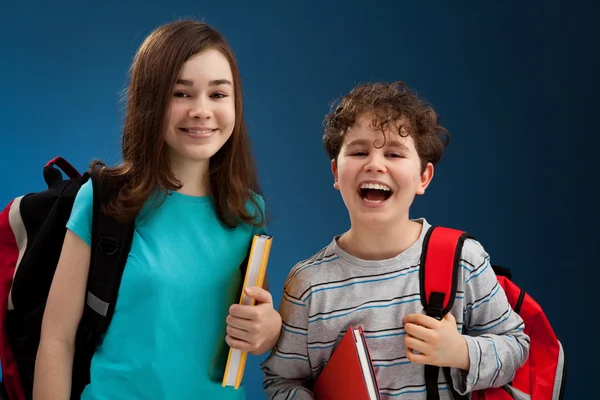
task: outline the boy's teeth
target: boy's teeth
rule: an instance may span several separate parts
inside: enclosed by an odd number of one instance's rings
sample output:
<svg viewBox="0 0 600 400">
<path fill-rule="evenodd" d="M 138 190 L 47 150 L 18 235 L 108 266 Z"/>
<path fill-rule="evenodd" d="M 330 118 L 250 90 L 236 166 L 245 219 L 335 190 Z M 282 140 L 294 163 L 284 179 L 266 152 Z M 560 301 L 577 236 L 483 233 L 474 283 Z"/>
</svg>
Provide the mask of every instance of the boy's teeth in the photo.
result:
<svg viewBox="0 0 600 400">
<path fill-rule="evenodd" d="M 390 191 L 392 189 L 386 185 L 373 183 L 364 183 L 359 187 L 362 189 L 373 189 L 386 191 Z"/>
<path fill-rule="evenodd" d="M 382 203 L 385 201 L 383 200 L 370 200 L 366 198 L 363 198 L 364 201 L 368 203 Z"/>
</svg>

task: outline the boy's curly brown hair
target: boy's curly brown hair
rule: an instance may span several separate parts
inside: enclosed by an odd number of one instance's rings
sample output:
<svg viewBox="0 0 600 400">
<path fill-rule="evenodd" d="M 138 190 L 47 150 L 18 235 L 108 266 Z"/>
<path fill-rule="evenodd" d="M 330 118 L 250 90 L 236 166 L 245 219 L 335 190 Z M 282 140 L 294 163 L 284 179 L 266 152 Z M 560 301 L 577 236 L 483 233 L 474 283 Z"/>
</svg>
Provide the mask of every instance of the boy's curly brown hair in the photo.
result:
<svg viewBox="0 0 600 400">
<path fill-rule="evenodd" d="M 356 87 L 338 102 L 333 104 L 331 112 L 325 116 L 324 125 L 323 143 L 330 159 L 337 159 L 341 149 L 346 131 L 355 123 L 357 119 L 365 114 L 372 118 L 372 127 L 384 131 L 388 129 L 390 124 L 396 124 L 396 128 L 401 136 L 412 135 L 416 149 L 420 158 L 423 171 L 429 161 L 435 165 L 441 158 L 445 149 L 449 143 L 450 137 L 448 130 L 441 125 L 439 117 L 432 107 L 409 89 L 404 82 L 398 81 L 389 84 L 385 83 L 362 84 Z M 410 126 L 404 126 L 406 134 L 403 135 L 402 122 L 407 122 Z"/>
</svg>

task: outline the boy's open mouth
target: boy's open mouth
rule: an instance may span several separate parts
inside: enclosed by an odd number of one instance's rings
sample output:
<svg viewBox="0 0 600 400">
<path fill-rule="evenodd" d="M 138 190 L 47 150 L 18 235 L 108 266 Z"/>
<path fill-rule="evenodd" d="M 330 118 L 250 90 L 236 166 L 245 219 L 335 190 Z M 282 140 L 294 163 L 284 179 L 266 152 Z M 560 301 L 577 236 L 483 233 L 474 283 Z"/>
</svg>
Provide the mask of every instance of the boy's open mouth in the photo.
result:
<svg viewBox="0 0 600 400">
<path fill-rule="evenodd" d="M 381 203 L 387 200 L 393 193 L 392 189 L 388 186 L 383 184 L 375 183 L 362 183 L 358 190 L 358 193 L 364 201 L 368 202 L 377 203 Z"/>
</svg>

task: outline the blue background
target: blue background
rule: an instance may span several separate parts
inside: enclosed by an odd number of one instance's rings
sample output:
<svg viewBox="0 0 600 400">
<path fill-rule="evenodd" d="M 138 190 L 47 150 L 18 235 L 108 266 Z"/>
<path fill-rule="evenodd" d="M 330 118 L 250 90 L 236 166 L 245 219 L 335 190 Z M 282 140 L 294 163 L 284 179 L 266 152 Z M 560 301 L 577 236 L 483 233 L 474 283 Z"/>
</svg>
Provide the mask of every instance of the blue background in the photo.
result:
<svg viewBox="0 0 600 400">
<path fill-rule="evenodd" d="M 377 1 L 313 2 L 207 2 L 178 0 L 162 1 L 104 1 L 86 5 L 76 1 L 1 1 L 0 13 L 0 206 L 19 194 L 43 189 L 42 165 L 53 156 L 63 155 L 82 171 L 95 156 L 113 164 L 120 160 L 120 134 L 124 104 L 120 101 L 132 57 L 145 36 L 159 24 L 188 16 L 206 20 L 226 36 L 238 56 L 244 86 L 246 115 L 271 216 L 269 230 L 275 237 L 268 274 L 278 306 L 284 279 L 295 262 L 310 256 L 348 227 L 347 214 L 329 173 L 329 162 L 320 142 L 322 121 L 331 101 L 362 81 L 402 79 L 436 107 L 453 138 L 427 194 L 415 202 L 412 217 L 425 216 L 432 223 L 466 229 L 476 236 L 491 254 L 493 262 L 513 268 L 515 280 L 543 305 L 569 356 L 567 400 L 590 398 L 599 377 L 597 331 L 590 326 L 598 316 L 598 305 L 593 300 L 598 278 L 598 204 L 593 194 L 599 181 L 594 160 L 599 147 L 597 113 L 599 84 L 597 9 L 583 2 L 531 1 L 480 2 L 470 1 L 438 2 Z M 262 399 L 260 358 L 252 357 L 246 370 L 245 383 L 249 399 Z"/>
</svg>

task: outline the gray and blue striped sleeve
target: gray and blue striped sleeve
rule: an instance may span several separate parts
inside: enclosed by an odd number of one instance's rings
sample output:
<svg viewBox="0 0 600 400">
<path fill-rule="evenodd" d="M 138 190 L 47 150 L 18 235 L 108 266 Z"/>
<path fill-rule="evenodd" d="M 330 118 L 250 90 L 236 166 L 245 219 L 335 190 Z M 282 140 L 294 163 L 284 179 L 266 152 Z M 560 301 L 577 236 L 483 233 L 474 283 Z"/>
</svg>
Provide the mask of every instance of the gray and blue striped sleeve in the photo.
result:
<svg viewBox="0 0 600 400">
<path fill-rule="evenodd" d="M 310 390 L 312 383 L 312 375 L 307 346 L 308 328 L 308 305 L 301 298 L 303 287 L 301 279 L 295 276 L 295 267 L 291 272 L 285 285 L 279 312 L 282 318 L 282 331 L 278 342 L 268 358 L 261 365 L 264 375 L 263 387 L 268 399 L 277 400 L 311 400 L 315 398 Z"/>
<path fill-rule="evenodd" d="M 524 323 L 520 316 L 512 310 L 491 266 L 489 256 L 480 244 L 473 240 L 467 240 L 463 249 L 460 266 L 465 297 L 464 322 L 463 336 L 467 342 L 470 360 L 470 368 L 468 373 L 457 369 L 452 370 L 453 383 L 456 390 L 461 394 L 492 387 L 500 387 L 512 381 L 515 373 L 526 361 L 529 351 L 529 338 L 524 332 Z"/>
</svg>

